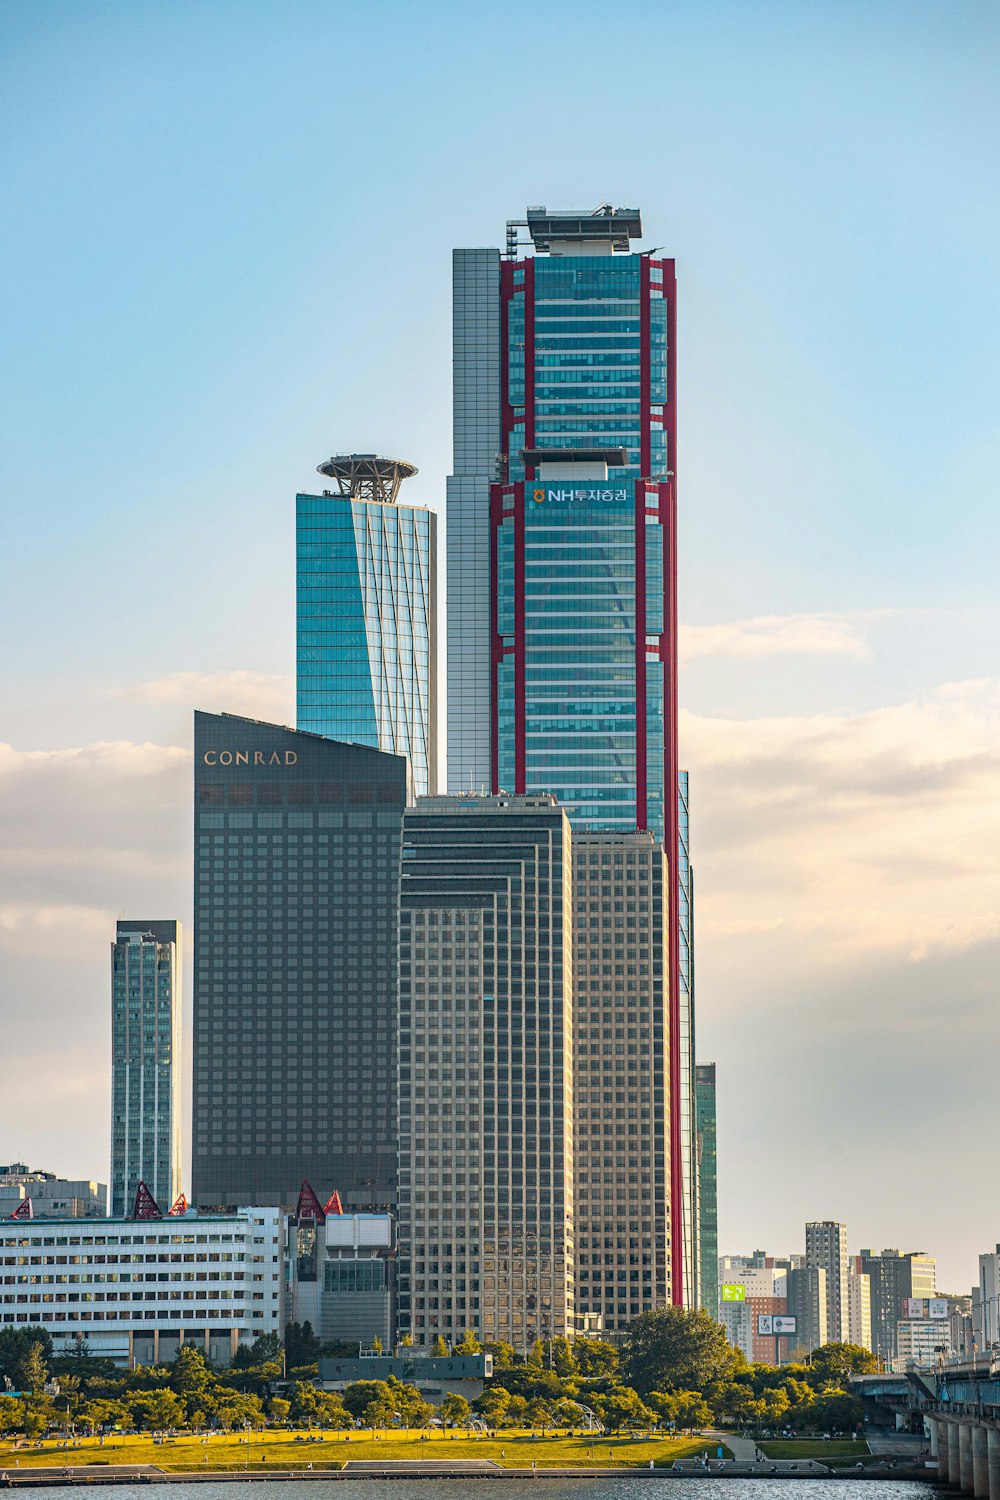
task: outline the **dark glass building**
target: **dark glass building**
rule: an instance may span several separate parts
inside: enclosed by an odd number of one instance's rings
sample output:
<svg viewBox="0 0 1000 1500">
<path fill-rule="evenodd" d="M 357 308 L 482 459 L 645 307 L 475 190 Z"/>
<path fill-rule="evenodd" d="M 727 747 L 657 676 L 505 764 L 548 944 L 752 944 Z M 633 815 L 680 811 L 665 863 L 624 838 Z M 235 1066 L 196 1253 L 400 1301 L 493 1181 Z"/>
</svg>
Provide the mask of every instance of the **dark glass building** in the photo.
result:
<svg viewBox="0 0 1000 1500">
<path fill-rule="evenodd" d="M 195 1205 L 275 1204 L 294 1209 L 303 1177 L 325 1192 L 337 1187 L 347 1209 L 383 1207 L 394 1203 L 396 1176 L 396 928 L 402 819 L 408 793 L 408 762 L 398 756 L 236 716 L 199 713 L 195 717 L 195 911 L 192 1195 Z"/>
<path fill-rule="evenodd" d="M 715 1319 L 719 1314 L 717 1168 L 716 1063 L 696 1064 L 695 1073 L 696 1163 L 699 1221 L 700 1304 Z"/>
</svg>

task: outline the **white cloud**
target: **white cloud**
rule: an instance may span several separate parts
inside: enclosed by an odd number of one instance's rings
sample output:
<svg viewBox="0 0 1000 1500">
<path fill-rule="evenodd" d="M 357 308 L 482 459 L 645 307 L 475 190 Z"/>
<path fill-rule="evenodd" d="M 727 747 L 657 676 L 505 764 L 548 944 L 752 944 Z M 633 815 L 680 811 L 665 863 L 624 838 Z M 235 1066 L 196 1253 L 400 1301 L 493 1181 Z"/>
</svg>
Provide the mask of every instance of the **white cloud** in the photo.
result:
<svg viewBox="0 0 1000 1500">
<path fill-rule="evenodd" d="M 863 629 L 865 621 L 872 618 L 871 614 L 841 615 L 830 613 L 764 616 L 718 624 L 680 627 L 679 644 L 681 658 L 685 661 L 707 658 L 747 659 L 783 655 L 842 656 L 867 660 L 871 654 Z"/>
<path fill-rule="evenodd" d="M 236 713 L 270 722 L 288 723 L 294 713 L 294 690 L 292 680 L 284 675 L 239 669 L 215 672 L 177 671 L 115 691 L 121 695 L 157 706 L 180 706 L 193 710 L 199 708 L 207 711 Z"/>
<path fill-rule="evenodd" d="M 911 961 L 935 949 L 960 949 L 1000 935 L 1000 683 L 988 680 L 946 685 L 928 698 L 850 716 L 787 717 L 744 721 L 683 716 L 684 759 L 691 769 L 699 892 L 699 935 L 702 945 L 720 945 L 736 969 L 751 962 L 801 968 L 842 964 L 863 953 L 880 953 Z"/>
</svg>

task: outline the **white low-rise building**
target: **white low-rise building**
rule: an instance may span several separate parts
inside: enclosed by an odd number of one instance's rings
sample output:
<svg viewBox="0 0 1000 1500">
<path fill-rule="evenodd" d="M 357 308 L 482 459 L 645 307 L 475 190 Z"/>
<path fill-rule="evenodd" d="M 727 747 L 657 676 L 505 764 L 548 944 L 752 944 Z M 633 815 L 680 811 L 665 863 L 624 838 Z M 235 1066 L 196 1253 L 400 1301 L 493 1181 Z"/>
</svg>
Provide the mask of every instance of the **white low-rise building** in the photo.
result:
<svg viewBox="0 0 1000 1500">
<path fill-rule="evenodd" d="M 56 1349 L 66 1348 L 82 1335 L 93 1355 L 109 1358 L 124 1366 L 159 1363 L 172 1359 L 182 1343 L 195 1345 L 216 1363 L 228 1364 L 239 1343 L 249 1344 L 262 1334 L 284 1332 L 285 1214 L 277 1207 L 251 1207 L 223 1215 L 188 1214 L 151 1219 L 25 1219 L 0 1221 L 0 1328 L 39 1323 L 52 1335 Z"/>
</svg>

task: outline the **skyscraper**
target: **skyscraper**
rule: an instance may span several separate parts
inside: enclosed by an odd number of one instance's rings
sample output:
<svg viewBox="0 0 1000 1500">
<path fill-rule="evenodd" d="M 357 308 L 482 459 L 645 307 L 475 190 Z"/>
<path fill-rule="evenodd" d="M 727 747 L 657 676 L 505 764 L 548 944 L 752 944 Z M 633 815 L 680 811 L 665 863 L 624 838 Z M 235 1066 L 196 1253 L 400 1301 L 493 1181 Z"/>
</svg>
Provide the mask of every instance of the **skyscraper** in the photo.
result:
<svg viewBox="0 0 1000 1500">
<path fill-rule="evenodd" d="M 118 921 L 112 951 L 112 1096 L 111 1215 L 123 1215 L 131 1209 L 139 1181 L 144 1181 L 162 1207 L 169 1208 L 181 1192 L 181 1033 L 182 1011 L 182 924 L 172 920 Z"/>
<path fill-rule="evenodd" d="M 397 503 L 401 482 L 417 472 L 412 464 L 365 454 L 332 457 L 317 470 L 337 484 L 336 492 L 297 495 L 297 728 L 409 757 L 416 794 L 437 791 L 437 631 L 436 514 L 427 508 Z"/>
<path fill-rule="evenodd" d="M 405 814 L 399 928 L 399 1324 L 419 1346 L 475 1328 L 484 1340 L 504 1340 L 525 1351 L 536 1340 L 574 1332 L 573 1253 L 574 1242 L 572 861 L 568 821 L 553 797 L 424 798 Z"/>
<path fill-rule="evenodd" d="M 381 1208 L 394 1202 L 396 1177 L 396 926 L 402 820 L 408 789 L 408 763 L 401 757 L 231 715 L 195 714 L 195 928 L 192 1194 L 197 1207 L 234 1203 L 295 1207 L 303 1177 L 324 1190 L 337 1188 L 346 1208 Z"/>
<path fill-rule="evenodd" d="M 576 1300 L 581 1327 L 593 1318 L 603 1331 L 621 1330 L 643 1312 L 670 1303 L 672 1267 L 667 1253 L 669 1193 L 669 1107 L 666 1060 L 669 1032 L 664 958 L 668 942 L 668 870 L 662 847 L 649 831 L 613 834 L 573 833 L 574 941 L 574 1151 L 576 1186 Z"/>
<path fill-rule="evenodd" d="M 890 1363 L 896 1358 L 898 1325 L 903 1315 L 903 1305 L 905 1299 L 934 1297 L 936 1288 L 936 1259 L 922 1252 L 901 1253 L 898 1249 L 889 1248 L 876 1255 L 870 1248 L 862 1248 L 858 1258 L 860 1272 L 869 1275 L 870 1289 L 872 1348 L 884 1363 Z"/>
<path fill-rule="evenodd" d="M 696 1166 L 699 1188 L 699 1213 L 700 1305 L 716 1318 L 719 1312 L 716 1095 L 716 1065 L 711 1063 L 696 1065 L 695 1103 L 697 1146 L 696 1151 Z"/>
<path fill-rule="evenodd" d="M 509 224 L 507 250 L 457 250 L 454 259 L 455 471 L 448 484 L 449 783 L 455 793 L 483 786 L 515 793 L 555 792 L 574 826 L 592 833 L 650 830 L 667 848 L 670 919 L 668 937 L 669 1044 L 666 1050 L 670 1117 L 671 1296 L 684 1302 L 694 1272 L 691 1078 L 683 1085 L 685 1049 L 693 1045 L 693 1013 L 682 1037 L 680 797 L 676 718 L 675 281 L 673 262 L 629 251 L 642 232 L 639 212 L 605 205 L 591 214 L 529 210 L 524 224 Z M 526 229 L 535 254 L 518 259 L 519 230 Z"/>
<path fill-rule="evenodd" d="M 834 1221 L 806 1223 L 806 1267 L 823 1269 L 826 1274 L 826 1311 L 827 1341 L 832 1342 L 848 1342 L 850 1337 L 847 1231 L 845 1225 Z"/>
</svg>

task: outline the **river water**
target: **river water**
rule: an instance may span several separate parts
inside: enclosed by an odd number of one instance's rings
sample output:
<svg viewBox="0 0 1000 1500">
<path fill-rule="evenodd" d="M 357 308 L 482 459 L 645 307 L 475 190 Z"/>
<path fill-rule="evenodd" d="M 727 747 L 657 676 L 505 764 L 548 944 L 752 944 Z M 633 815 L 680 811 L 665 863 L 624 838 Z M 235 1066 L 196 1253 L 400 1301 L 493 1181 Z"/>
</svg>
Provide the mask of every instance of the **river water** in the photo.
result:
<svg viewBox="0 0 1000 1500">
<path fill-rule="evenodd" d="M 697 1478 L 671 1475 L 578 1479 L 549 1478 L 541 1476 L 512 1482 L 518 1492 L 528 1488 L 538 1500 L 936 1500 L 937 1492 L 931 1482 L 838 1479 L 833 1481 L 819 1479 Z M 448 1492 L 441 1500 L 513 1500 L 511 1480 L 415 1479 L 331 1481 L 331 1500 L 428 1500 L 429 1487 L 440 1485 Z M 264 1482 L 250 1478 L 244 1481 L 200 1482 L 188 1491 L 191 1500 L 245 1500 L 249 1485 L 263 1490 L 258 1500 L 319 1500 L 317 1489 L 326 1487 L 321 1480 Z M 89 1482 L 85 1493 L 120 1500 L 181 1500 L 178 1486 L 154 1484 L 101 1486 Z M 45 1489 L 44 1500 L 81 1500 L 80 1487 L 58 1486 Z"/>
</svg>

